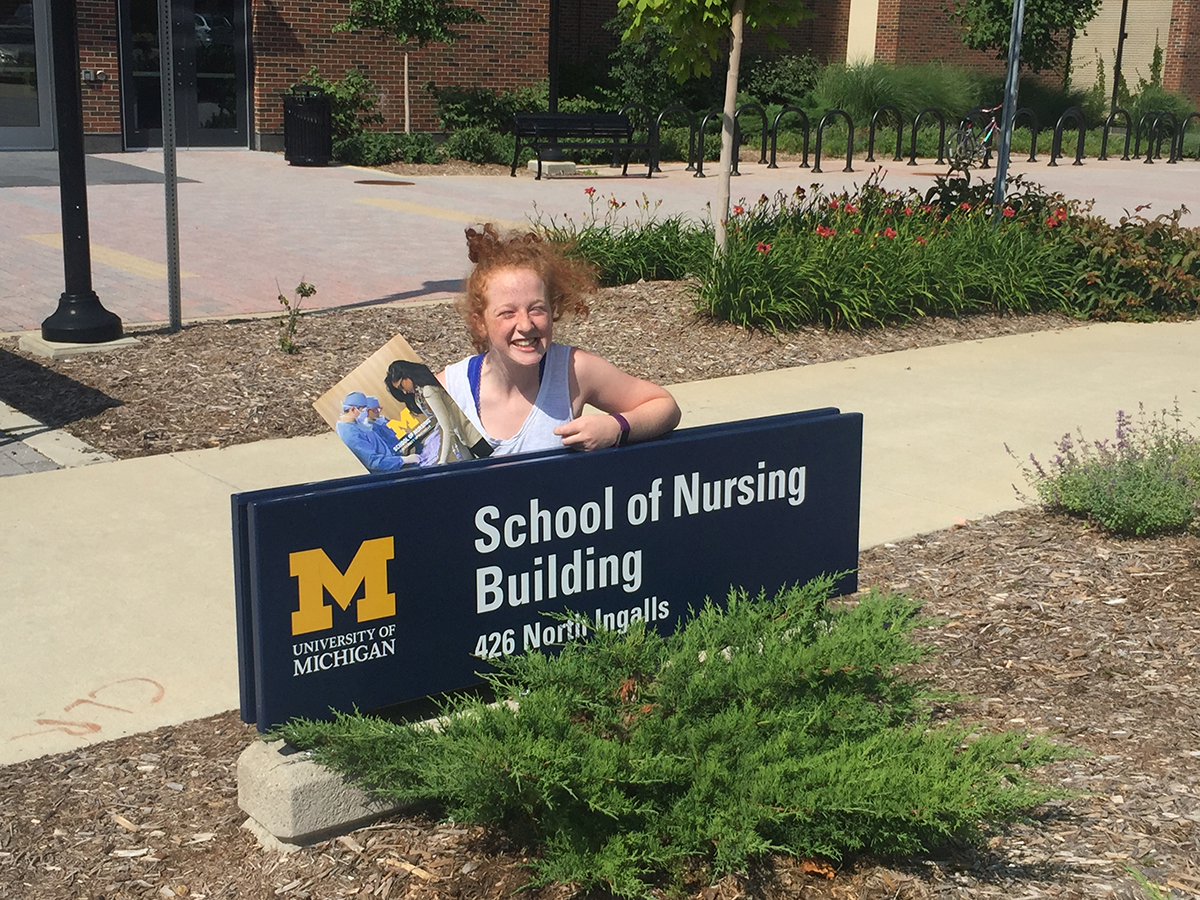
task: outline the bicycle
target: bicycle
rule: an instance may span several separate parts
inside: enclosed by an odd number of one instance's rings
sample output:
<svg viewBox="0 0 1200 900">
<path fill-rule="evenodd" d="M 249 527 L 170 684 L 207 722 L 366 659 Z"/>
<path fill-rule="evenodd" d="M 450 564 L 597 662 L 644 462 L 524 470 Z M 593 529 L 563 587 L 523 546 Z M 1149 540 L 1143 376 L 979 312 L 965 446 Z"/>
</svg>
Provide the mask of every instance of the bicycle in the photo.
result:
<svg viewBox="0 0 1200 900">
<path fill-rule="evenodd" d="M 950 136 L 948 152 L 952 171 L 957 169 L 966 172 L 976 163 L 986 163 L 991 153 L 990 142 L 998 127 L 997 115 L 1002 109 L 1001 105 L 993 108 L 981 108 L 968 114 Z M 977 129 L 975 123 L 975 115 L 990 117 Z"/>
</svg>

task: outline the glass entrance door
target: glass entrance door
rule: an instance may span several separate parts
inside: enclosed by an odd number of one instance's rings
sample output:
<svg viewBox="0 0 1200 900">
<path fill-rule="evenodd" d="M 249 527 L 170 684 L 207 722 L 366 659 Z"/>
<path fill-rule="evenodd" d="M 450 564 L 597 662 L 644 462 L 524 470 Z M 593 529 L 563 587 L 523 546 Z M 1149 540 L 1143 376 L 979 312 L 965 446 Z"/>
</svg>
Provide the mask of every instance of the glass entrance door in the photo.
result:
<svg viewBox="0 0 1200 900">
<path fill-rule="evenodd" d="M 247 0 L 173 0 L 174 76 L 177 142 L 180 147 L 248 146 L 249 122 L 249 90 L 246 45 Z M 122 89 L 125 142 L 128 147 L 162 146 L 162 132 L 158 22 L 158 0 L 124 0 L 120 3 L 123 46 Z"/>
<path fill-rule="evenodd" d="M 54 149 L 54 136 L 51 75 L 51 51 L 49 43 L 49 0 L 0 0 L 0 149 Z"/>
</svg>

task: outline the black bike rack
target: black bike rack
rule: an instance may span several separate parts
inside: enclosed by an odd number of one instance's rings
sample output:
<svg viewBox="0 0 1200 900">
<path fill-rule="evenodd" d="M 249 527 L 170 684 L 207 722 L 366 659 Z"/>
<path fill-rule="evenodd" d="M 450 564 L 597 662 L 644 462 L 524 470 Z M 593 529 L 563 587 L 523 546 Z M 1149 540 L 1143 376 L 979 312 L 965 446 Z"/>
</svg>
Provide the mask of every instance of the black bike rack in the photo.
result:
<svg viewBox="0 0 1200 900">
<path fill-rule="evenodd" d="M 1038 120 L 1033 110 L 1027 107 L 1018 109 L 1014 113 L 1012 126 L 1014 133 L 1022 116 L 1028 118 L 1031 137 L 1030 153 L 1027 162 L 1036 162 L 1036 153 L 1037 141 L 1040 129 Z"/>
<path fill-rule="evenodd" d="M 1169 138 L 1170 142 L 1167 164 L 1177 164 L 1179 157 L 1176 146 L 1178 137 L 1178 121 L 1175 115 L 1169 111 L 1161 114 L 1155 122 L 1155 131 Z M 1158 142 L 1158 157 L 1161 158 L 1161 136 Z"/>
<path fill-rule="evenodd" d="M 1192 112 L 1182 120 L 1178 129 L 1178 145 L 1177 158 L 1183 159 L 1183 148 L 1185 135 L 1188 124 L 1194 120 L 1200 123 L 1200 112 Z M 1198 146 L 1196 158 L 1200 162 L 1200 146 Z"/>
<path fill-rule="evenodd" d="M 902 161 L 902 147 L 904 124 L 901 112 L 897 107 L 891 104 L 885 104 L 877 109 L 872 116 L 869 128 L 868 149 L 865 162 L 875 162 L 873 151 L 874 152 L 875 134 L 881 114 L 889 113 L 894 116 L 896 132 L 896 146 L 893 161 Z"/>
<path fill-rule="evenodd" d="M 761 105 L 755 102 L 744 104 L 735 111 L 734 152 L 734 171 L 736 172 L 737 151 L 740 144 L 741 131 L 740 126 L 740 117 L 747 112 L 755 113 L 760 117 L 762 124 L 760 157 L 759 164 L 765 165 L 768 161 L 767 156 L 768 132 L 768 118 L 765 111 Z"/>
<path fill-rule="evenodd" d="M 702 120 L 698 132 L 697 155 L 697 166 L 693 177 L 700 178 L 708 177 L 703 174 L 703 166 L 705 151 L 705 141 L 707 125 L 714 117 L 720 122 L 723 118 L 723 110 L 715 109 L 707 113 Z M 737 161 L 735 152 L 731 173 L 737 173 Z"/>
<path fill-rule="evenodd" d="M 1141 157 L 1141 143 L 1144 135 L 1149 143 L 1151 142 L 1150 135 L 1152 133 L 1153 125 L 1157 118 L 1164 111 L 1160 110 L 1153 110 L 1145 112 L 1140 118 L 1135 133 L 1134 159 Z"/>
<path fill-rule="evenodd" d="M 939 123 L 938 155 L 936 161 L 938 165 L 944 164 L 946 128 L 946 122 L 944 114 L 936 107 L 926 107 L 919 111 L 914 118 L 912 125 L 909 166 L 914 166 L 918 165 L 916 157 L 917 134 L 922 119 L 928 114 L 935 115 Z"/>
<path fill-rule="evenodd" d="M 834 109 L 826 112 L 818 124 L 815 143 L 813 173 L 821 173 L 820 162 L 823 131 L 826 124 L 839 116 L 845 120 L 848 130 L 846 165 L 842 172 L 853 172 L 852 164 L 853 152 L 854 126 L 851 117 L 844 110 Z"/>
<path fill-rule="evenodd" d="M 660 156 L 660 139 L 662 124 L 664 120 L 668 115 L 681 112 L 687 117 L 689 132 L 689 141 L 686 171 L 695 171 L 695 161 L 697 124 L 695 116 L 689 108 L 682 104 L 674 104 L 661 111 L 654 123 L 654 133 L 652 139 L 654 158 L 653 171 L 662 171 L 659 166 Z"/>
<path fill-rule="evenodd" d="M 803 154 L 800 168 L 808 168 L 810 124 L 806 113 L 797 106 L 784 106 L 776 116 L 772 124 L 771 132 L 770 157 L 768 168 L 778 168 L 776 161 L 776 154 L 778 127 L 785 114 L 796 114 L 800 116 L 803 124 Z"/>
<path fill-rule="evenodd" d="M 1168 156 L 1168 162 L 1174 162 L 1177 126 L 1175 116 L 1168 111 L 1157 110 L 1146 113 L 1139 122 L 1139 130 L 1135 143 L 1135 157 L 1140 156 L 1140 145 L 1144 124 L 1148 118 L 1151 124 L 1143 130 L 1146 138 L 1146 153 L 1145 164 L 1152 164 L 1155 158 L 1162 158 L 1161 148 L 1164 138 L 1169 135 L 1171 144 Z M 1164 132 L 1164 126 L 1169 120 L 1170 126 L 1169 131 Z"/>
<path fill-rule="evenodd" d="M 1086 119 L 1082 110 L 1078 107 L 1069 107 L 1060 117 L 1056 125 L 1053 138 L 1049 166 L 1056 167 L 1058 157 L 1062 155 L 1061 151 L 1062 135 L 1067 121 L 1075 121 L 1078 130 L 1078 134 L 1075 160 L 1072 165 L 1081 166 L 1086 132 Z"/>
<path fill-rule="evenodd" d="M 1106 118 L 1102 130 L 1102 140 L 1099 160 L 1107 160 L 1107 145 L 1110 132 L 1118 117 L 1124 117 L 1125 138 L 1123 152 L 1121 159 L 1127 162 L 1130 158 L 1129 153 L 1133 132 L 1131 116 L 1126 109 L 1117 107 Z"/>
</svg>

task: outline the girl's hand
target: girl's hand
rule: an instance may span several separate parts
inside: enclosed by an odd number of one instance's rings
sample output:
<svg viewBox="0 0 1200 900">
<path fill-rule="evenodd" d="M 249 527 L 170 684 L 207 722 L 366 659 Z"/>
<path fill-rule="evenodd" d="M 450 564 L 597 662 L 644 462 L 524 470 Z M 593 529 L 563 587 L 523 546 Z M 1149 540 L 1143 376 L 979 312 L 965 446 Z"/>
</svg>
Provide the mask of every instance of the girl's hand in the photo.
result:
<svg viewBox="0 0 1200 900">
<path fill-rule="evenodd" d="M 603 414 L 589 414 L 577 418 L 554 429 L 554 433 L 562 438 L 564 447 L 579 450 L 593 450 L 616 446 L 621 433 L 620 423 L 611 415 Z"/>
</svg>

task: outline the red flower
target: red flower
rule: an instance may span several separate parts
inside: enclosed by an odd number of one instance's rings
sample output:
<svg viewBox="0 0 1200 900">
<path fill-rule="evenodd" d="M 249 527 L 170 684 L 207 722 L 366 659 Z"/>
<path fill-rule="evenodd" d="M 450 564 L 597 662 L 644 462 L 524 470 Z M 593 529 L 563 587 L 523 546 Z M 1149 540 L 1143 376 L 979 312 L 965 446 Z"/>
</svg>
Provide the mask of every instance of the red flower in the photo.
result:
<svg viewBox="0 0 1200 900">
<path fill-rule="evenodd" d="M 824 238 L 833 237 L 836 233 L 836 229 L 818 224 L 815 229 L 816 234 Z"/>
<path fill-rule="evenodd" d="M 844 211 L 848 214 L 853 214 L 857 211 L 857 207 L 850 203 L 847 203 L 844 208 Z"/>
<path fill-rule="evenodd" d="M 740 205 L 734 205 L 732 209 L 734 215 L 742 215 L 744 212 L 744 208 Z"/>
<path fill-rule="evenodd" d="M 1045 218 L 1045 223 L 1048 228 L 1052 228 L 1059 224 L 1059 220 L 1053 216 Z"/>
<path fill-rule="evenodd" d="M 1007 218 L 1012 218 L 1015 214 L 1014 208 L 1005 206 L 1002 211 L 1002 215 Z"/>
<path fill-rule="evenodd" d="M 595 194 L 595 188 L 590 186 L 584 189 L 584 193 L 590 197 Z"/>
<path fill-rule="evenodd" d="M 890 207 L 888 207 L 884 209 L 884 214 L 886 215 L 890 215 L 893 213 L 893 209 Z"/>
<path fill-rule="evenodd" d="M 760 241 L 756 245 L 756 250 L 764 256 L 770 252 L 771 248 L 771 244 Z"/>
<path fill-rule="evenodd" d="M 897 236 L 898 232 L 890 227 L 886 227 L 882 233 L 886 238 L 891 239 L 895 238 Z"/>
<path fill-rule="evenodd" d="M 834 200 L 829 204 L 829 208 L 833 210 L 838 210 L 840 205 L 838 201 Z"/>
<path fill-rule="evenodd" d="M 1063 207 L 1059 207 L 1055 212 L 1055 217 L 1060 223 L 1066 220 L 1067 216 L 1067 210 Z"/>
<path fill-rule="evenodd" d="M 915 242 L 922 246 L 926 246 L 928 242 L 926 238 L 918 235 L 915 239 Z"/>
<path fill-rule="evenodd" d="M 972 207 L 969 202 L 964 201 L 959 204 L 959 209 L 966 211 L 970 211 Z"/>
<path fill-rule="evenodd" d="M 909 216 L 913 215 L 914 210 L 910 207 L 905 207 L 904 212 L 905 216 Z"/>
<path fill-rule="evenodd" d="M 853 227 L 855 228 L 852 228 L 852 233 L 855 234 L 859 234 L 861 230 L 857 227 Z"/>
<path fill-rule="evenodd" d="M 928 213 L 932 212 L 932 206 L 927 204 L 920 207 L 920 208 L 923 213 Z"/>
</svg>

